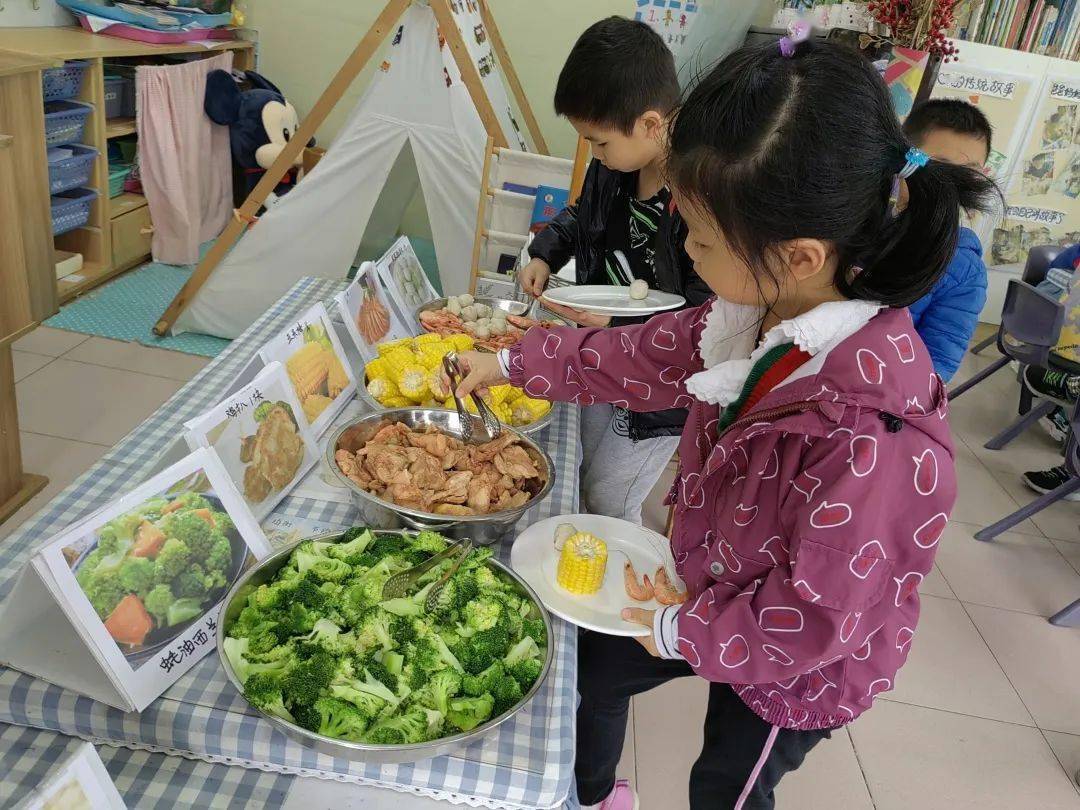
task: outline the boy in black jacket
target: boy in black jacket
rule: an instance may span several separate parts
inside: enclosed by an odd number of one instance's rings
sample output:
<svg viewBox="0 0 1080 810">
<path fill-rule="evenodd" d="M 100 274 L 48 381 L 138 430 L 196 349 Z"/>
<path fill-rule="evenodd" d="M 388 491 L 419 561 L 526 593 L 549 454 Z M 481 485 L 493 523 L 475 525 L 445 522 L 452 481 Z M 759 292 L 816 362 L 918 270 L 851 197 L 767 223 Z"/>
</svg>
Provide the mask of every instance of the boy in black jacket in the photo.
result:
<svg viewBox="0 0 1080 810">
<path fill-rule="evenodd" d="M 666 153 L 668 116 L 678 102 L 679 88 L 673 56 L 658 34 L 642 23 L 612 16 L 589 27 L 576 42 L 560 74 L 555 95 L 555 108 L 592 147 L 593 156 L 579 200 L 556 216 L 528 247 L 531 260 L 520 272 L 522 288 L 539 297 L 552 273 L 574 257 L 577 284 L 629 285 L 634 279 L 644 279 L 651 288 L 685 296 L 688 306 L 698 306 L 712 294 L 696 274 L 683 246 L 687 230 L 673 205 L 661 174 Z M 682 409 L 638 414 L 605 404 L 583 408 L 583 439 L 582 498 L 587 511 L 641 522 L 641 505 L 676 448 L 688 412 Z M 545 303 L 546 307 L 586 327 L 599 327 L 637 322 L 645 319 L 615 319 Z"/>
</svg>

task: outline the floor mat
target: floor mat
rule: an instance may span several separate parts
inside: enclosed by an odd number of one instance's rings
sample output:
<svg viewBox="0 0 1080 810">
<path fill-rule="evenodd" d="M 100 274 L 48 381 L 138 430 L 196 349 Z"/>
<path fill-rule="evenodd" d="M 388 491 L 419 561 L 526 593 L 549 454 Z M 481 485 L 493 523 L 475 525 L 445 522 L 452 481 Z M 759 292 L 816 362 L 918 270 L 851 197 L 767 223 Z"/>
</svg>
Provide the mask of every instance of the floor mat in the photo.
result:
<svg viewBox="0 0 1080 810">
<path fill-rule="evenodd" d="M 125 341 L 133 341 L 148 346 L 209 357 L 214 357 L 231 343 L 228 339 L 192 333 L 160 338 L 152 333 L 152 328 L 191 274 L 191 267 L 150 263 L 123 275 L 63 306 L 60 312 L 44 323 L 51 327 Z"/>
</svg>

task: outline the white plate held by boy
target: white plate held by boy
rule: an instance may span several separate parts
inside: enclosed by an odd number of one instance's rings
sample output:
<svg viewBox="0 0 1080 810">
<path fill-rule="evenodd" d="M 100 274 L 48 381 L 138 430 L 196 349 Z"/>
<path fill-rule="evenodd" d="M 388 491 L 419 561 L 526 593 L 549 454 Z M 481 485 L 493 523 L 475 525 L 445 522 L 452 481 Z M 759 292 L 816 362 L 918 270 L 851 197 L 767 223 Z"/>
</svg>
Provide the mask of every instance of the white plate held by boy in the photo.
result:
<svg viewBox="0 0 1080 810">
<path fill-rule="evenodd" d="M 627 596 L 624 585 L 624 564 L 629 558 L 639 575 L 648 574 L 652 580 L 659 565 L 665 565 L 669 575 L 681 590 L 683 586 L 677 576 L 668 539 L 642 526 L 619 519 L 600 515 L 579 514 L 552 517 L 531 525 L 517 536 L 511 550 L 511 567 L 532 586 L 548 610 L 575 625 L 606 634 L 620 636 L 646 636 L 652 630 L 621 619 L 621 611 L 628 606 L 651 610 L 661 607 L 654 599 L 640 603 Z M 607 569 L 600 591 L 590 595 L 576 595 L 563 590 L 556 581 L 559 552 L 555 546 L 555 528 L 569 522 L 577 531 L 588 532 L 605 541 L 608 549 Z"/>
<path fill-rule="evenodd" d="M 644 299 L 631 299 L 629 287 L 608 285 L 575 285 L 545 289 L 541 299 L 569 307 L 594 313 L 621 316 L 646 315 L 678 308 L 684 305 L 685 299 L 681 296 L 650 289 Z"/>
</svg>

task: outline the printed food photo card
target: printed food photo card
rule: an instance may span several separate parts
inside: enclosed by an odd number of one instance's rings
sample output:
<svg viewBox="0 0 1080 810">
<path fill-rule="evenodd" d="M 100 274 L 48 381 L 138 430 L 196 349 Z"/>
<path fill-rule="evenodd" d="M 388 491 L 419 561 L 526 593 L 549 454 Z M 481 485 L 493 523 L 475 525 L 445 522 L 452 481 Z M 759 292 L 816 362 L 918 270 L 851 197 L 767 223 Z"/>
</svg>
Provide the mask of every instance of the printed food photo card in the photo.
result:
<svg viewBox="0 0 1080 810">
<path fill-rule="evenodd" d="M 214 452 L 200 449 L 56 537 L 34 556 L 31 566 L 78 635 L 72 638 L 43 608 L 24 572 L 0 618 L 0 640 L 10 665 L 126 710 L 142 710 L 214 647 L 221 598 L 251 564 L 271 551 L 251 512 Z M 92 669 L 95 660 L 115 689 L 115 694 L 104 693 Z M 52 644 L 21 643 L 32 625 Z"/>
<path fill-rule="evenodd" d="M 187 441 L 191 448 L 210 447 L 216 452 L 234 484 L 260 523 L 317 462 L 317 443 L 282 364 L 275 361 L 267 366 L 255 379 L 204 414 L 185 424 Z"/>
<path fill-rule="evenodd" d="M 377 356 L 376 346 L 384 342 L 413 336 L 416 330 L 403 323 L 391 302 L 374 262 L 364 262 L 358 270 L 355 277 L 348 287 L 335 297 L 337 308 L 351 338 L 365 363 Z"/>
<path fill-rule="evenodd" d="M 410 326 L 416 323 L 416 311 L 418 307 L 439 297 L 424 271 L 407 237 L 401 236 L 376 263 L 377 270 L 383 286 L 388 290 L 401 322 Z"/>
<path fill-rule="evenodd" d="M 325 306 L 320 303 L 305 312 L 285 330 L 260 350 L 260 357 L 268 365 L 276 360 L 283 364 L 304 416 L 316 437 L 320 437 L 331 424 L 338 413 L 353 397 L 356 391 L 355 377 Z"/>
</svg>

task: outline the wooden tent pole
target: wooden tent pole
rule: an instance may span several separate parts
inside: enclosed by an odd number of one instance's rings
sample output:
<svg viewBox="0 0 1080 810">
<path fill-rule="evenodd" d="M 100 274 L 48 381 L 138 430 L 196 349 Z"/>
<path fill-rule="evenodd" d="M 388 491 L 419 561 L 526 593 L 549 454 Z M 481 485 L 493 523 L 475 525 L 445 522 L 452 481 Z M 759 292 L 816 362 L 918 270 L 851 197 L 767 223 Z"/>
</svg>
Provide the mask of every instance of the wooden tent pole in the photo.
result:
<svg viewBox="0 0 1080 810">
<path fill-rule="evenodd" d="M 489 177 L 491 165 L 491 159 L 494 152 L 494 139 L 489 135 L 486 142 L 485 154 L 481 178 L 476 227 L 471 265 L 470 294 L 475 294 L 479 270 L 478 265 L 485 229 L 484 222 L 488 195 L 492 192 L 489 186 Z"/>
<path fill-rule="evenodd" d="M 505 148 L 509 146 L 490 100 L 485 92 L 479 71 L 470 54 L 450 8 L 447 0 L 430 0 L 429 4 L 435 15 L 442 36 L 450 49 L 463 80 L 488 135 L 493 138 L 496 146 Z"/>
<path fill-rule="evenodd" d="M 568 204 L 574 204 L 581 192 L 590 157 L 590 147 L 588 142 L 579 135 L 576 149 L 572 171 Z"/>
<path fill-rule="evenodd" d="M 388 0 L 385 7 L 326 88 L 294 135 L 249 195 L 188 280 L 154 326 L 153 332 L 160 336 L 166 335 L 180 315 L 253 219 L 259 208 L 289 169 L 348 88 L 391 31 L 412 0 Z"/>
<path fill-rule="evenodd" d="M 479 6 L 482 19 L 501 67 L 531 135 L 535 149 L 541 154 L 549 155 L 550 151 L 522 86 L 500 32 L 486 0 L 479 0 Z"/>
</svg>

